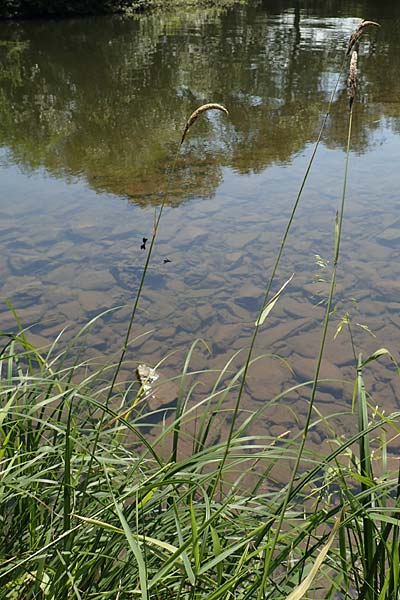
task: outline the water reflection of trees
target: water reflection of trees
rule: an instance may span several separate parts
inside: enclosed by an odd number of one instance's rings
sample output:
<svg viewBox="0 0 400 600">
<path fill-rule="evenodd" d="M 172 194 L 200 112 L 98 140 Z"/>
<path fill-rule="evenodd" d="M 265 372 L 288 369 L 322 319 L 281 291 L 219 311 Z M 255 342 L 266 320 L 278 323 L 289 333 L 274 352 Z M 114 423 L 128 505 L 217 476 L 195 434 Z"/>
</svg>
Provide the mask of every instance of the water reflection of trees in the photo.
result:
<svg viewBox="0 0 400 600">
<path fill-rule="evenodd" d="M 0 31 L 1 49 L 0 144 L 8 149 L 12 159 L 29 169 L 42 166 L 58 176 L 84 176 L 93 188 L 128 196 L 138 202 L 158 202 L 165 185 L 165 171 L 171 163 L 185 119 L 198 104 L 209 100 L 223 102 L 230 110 L 229 122 L 220 116 L 196 123 L 179 162 L 170 200 L 176 203 L 192 194 L 211 195 L 221 178 L 221 164 L 242 172 L 260 171 L 272 164 L 286 162 L 315 138 L 333 83 L 342 62 L 343 50 L 351 23 L 345 16 L 373 18 L 384 22 L 376 43 L 365 43 L 360 61 L 361 75 L 360 96 L 354 124 L 353 145 L 359 152 L 365 151 L 381 118 L 386 117 L 395 131 L 399 131 L 398 78 L 394 75 L 398 67 L 398 38 L 393 13 L 400 13 L 393 2 L 391 18 L 385 21 L 387 7 L 378 7 L 373 1 L 355 2 L 288 2 L 276 0 L 205 18 L 187 15 L 155 15 L 135 20 L 104 18 L 58 22 L 2 23 Z M 326 133 L 326 144 L 335 147 L 344 147 L 346 96 L 338 93 Z M 340 15 L 341 22 L 333 21 L 330 15 Z"/>
</svg>

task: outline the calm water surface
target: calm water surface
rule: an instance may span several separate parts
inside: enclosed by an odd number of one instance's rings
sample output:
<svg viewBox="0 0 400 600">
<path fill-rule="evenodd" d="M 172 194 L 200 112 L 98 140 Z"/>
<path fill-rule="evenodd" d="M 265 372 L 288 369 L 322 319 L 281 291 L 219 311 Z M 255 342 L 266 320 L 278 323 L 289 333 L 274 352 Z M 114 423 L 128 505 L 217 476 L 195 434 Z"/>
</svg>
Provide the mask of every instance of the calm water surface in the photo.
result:
<svg viewBox="0 0 400 600">
<path fill-rule="evenodd" d="M 334 341 L 335 326 L 346 311 L 351 312 L 356 348 L 366 354 L 386 345 L 396 355 L 399 340 L 400 244 L 399 184 L 400 122 L 399 34 L 400 9 L 395 2 L 332 2 L 251 2 L 228 12 L 204 11 L 193 14 L 143 15 L 136 19 L 110 18 L 0 23 L 0 264 L 1 330 L 16 330 L 4 299 L 10 298 L 35 342 L 44 345 L 68 324 L 70 333 L 103 310 L 122 307 L 101 319 L 85 338 L 91 354 L 104 363 L 121 344 L 147 252 L 141 249 L 142 237 L 150 238 L 155 212 L 168 188 L 168 175 L 186 117 L 200 104 L 210 101 L 224 103 L 231 115 L 211 114 L 195 124 L 178 159 L 138 315 L 129 356 L 133 371 L 137 362 L 156 363 L 170 353 L 162 369 L 169 375 L 180 369 L 191 342 L 201 336 L 213 353 L 196 352 L 194 368 L 220 368 L 236 350 L 247 346 L 282 235 L 338 77 L 337 93 L 276 279 L 276 288 L 294 272 L 295 278 L 258 336 L 257 354 L 278 353 L 292 365 L 293 372 L 275 358 L 261 359 L 250 373 L 245 406 L 252 407 L 294 383 L 311 379 L 318 350 L 327 285 L 319 279 L 329 279 L 331 262 L 323 270 L 315 259 L 332 260 L 335 213 L 339 207 L 343 181 L 348 114 L 343 56 L 348 37 L 361 18 L 378 20 L 383 28 L 369 30 L 362 40 L 359 62 L 359 93 L 354 116 L 344 230 L 338 280 L 335 322 L 329 334 L 323 377 L 353 380 L 355 360 L 346 330 Z M 373 402 L 390 410 L 397 409 L 398 385 L 389 365 L 371 368 L 369 382 Z M 352 385 L 325 381 L 319 390 L 319 406 L 343 408 L 351 402 Z M 294 419 L 288 410 L 276 411 L 268 425 L 277 434 Z M 289 398 L 300 414 L 305 408 L 300 391 Z"/>
</svg>

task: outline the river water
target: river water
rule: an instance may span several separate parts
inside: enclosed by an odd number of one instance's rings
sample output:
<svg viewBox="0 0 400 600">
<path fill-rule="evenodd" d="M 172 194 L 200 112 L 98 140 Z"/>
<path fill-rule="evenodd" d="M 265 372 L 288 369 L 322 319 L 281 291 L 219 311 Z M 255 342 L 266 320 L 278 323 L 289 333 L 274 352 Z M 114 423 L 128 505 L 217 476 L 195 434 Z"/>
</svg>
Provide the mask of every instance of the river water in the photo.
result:
<svg viewBox="0 0 400 600">
<path fill-rule="evenodd" d="M 0 23 L 0 269 L 1 331 L 17 330 L 5 300 L 10 298 L 33 342 L 44 347 L 67 325 L 66 338 L 101 311 L 121 307 L 99 319 L 85 336 L 88 356 L 106 364 L 121 347 L 149 245 L 142 249 L 143 238 L 151 238 L 155 209 L 166 204 L 132 336 L 125 376 L 131 379 L 138 361 L 154 365 L 165 358 L 162 371 L 166 377 L 180 371 L 191 342 L 200 337 L 210 346 L 194 352 L 193 369 L 218 369 L 238 350 L 248 347 L 274 259 L 336 83 L 332 107 L 273 286 L 274 291 L 294 272 L 294 278 L 259 332 L 255 355 L 274 354 L 259 360 L 250 371 L 243 407 L 252 409 L 289 386 L 312 378 L 320 341 L 324 306 L 332 264 L 335 218 L 342 194 L 348 121 L 344 53 L 349 35 L 363 17 L 381 22 L 381 29 L 370 27 L 360 44 L 358 94 L 354 111 L 344 225 L 334 314 L 327 342 L 322 376 L 331 379 L 322 383 L 317 398 L 321 411 L 343 410 L 351 404 L 354 356 L 347 327 L 333 340 L 343 314 L 349 312 L 356 351 L 367 355 L 383 345 L 396 355 L 399 340 L 400 242 L 399 188 L 400 120 L 399 40 L 400 8 L 396 2 L 284 2 L 250 2 L 227 11 L 209 10 L 141 15 L 136 18 L 110 17 Z M 372 402 L 389 412 L 397 408 L 398 386 L 393 368 L 388 360 L 372 366 L 366 376 Z M 267 423 L 272 433 L 282 433 L 306 408 L 307 392 L 290 393 L 284 408 L 276 408 Z M 174 173 L 169 176 L 185 120 L 203 102 L 222 102 L 231 114 L 209 113 L 194 124 L 178 157 Z M 232 363 L 236 368 L 244 362 L 243 351 Z"/>
</svg>

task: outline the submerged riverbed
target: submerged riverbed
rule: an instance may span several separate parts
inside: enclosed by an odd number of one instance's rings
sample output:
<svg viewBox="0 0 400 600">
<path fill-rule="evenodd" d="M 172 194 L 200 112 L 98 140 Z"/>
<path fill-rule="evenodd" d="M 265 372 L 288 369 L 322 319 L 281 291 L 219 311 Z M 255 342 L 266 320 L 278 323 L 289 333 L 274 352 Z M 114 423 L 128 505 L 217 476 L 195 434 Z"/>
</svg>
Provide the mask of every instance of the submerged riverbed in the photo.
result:
<svg viewBox="0 0 400 600">
<path fill-rule="evenodd" d="M 43 347 L 67 325 L 66 338 L 101 311 L 121 307 L 99 319 L 84 339 L 91 355 L 103 363 L 121 346 L 146 256 L 142 238 L 151 238 L 155 210 L 166 195 L 166 205 L 132 337 L 129 353 L 133 371 L 138 361 L 154 365 L 167 356 L 162 368 L 166 376 L 180 371 L 191 342 L 203 337 L 212 353 L 197 351 L 192 362 L 196 369 L 220 368 L 233 353 L 248 346 L 266 283 L 332 93 L 339 77 L 337 92 L 278 272 L 274 290 L 295 273 L 293 280 L 259 334 L 256 353 L 268 355 L 251 368 L 244 406 L 264 402 L 290 385 L 312 378 L 320 341 L 321 324 L 334 246 L 334 225 L 343 187 L 348 113 L 344 52 L 350 33 L 363 17 L 381 22 L 382 28 L 367 33 L 360 46 L 359 87 L 354 116 L 345 216 L 336 298 L 336 324 L 349 311 L 357 350 L 367 354 L 384 345 L 395 354 L 398 347 L 400 273 L 397 158 L 400 148 L 400 120 L 398 67 L 400 10 L 393 1 L 382 8 L 370 2 L 332 1 L 327 8 L 314 3 L 252 2 L 226 11 L 207 11 L 144 15 L 135 18 L 107 17 L 64 20 L 0 23 L 1 66 L 0 121 L 0 260 L 1 330 L 17 329 L 4 299 L 10 298 L 32 340 Z M 346 327 L 335 340 L 332 326 L 326 352 L 319 395 L 319 404 L 342 410 L 351 403 L 354 355 Z M 397 408 L 398 387 L 391 364 L 373 368 L 371 401 L 390 411 Z M 168 178 L 186 118 L 199 104 L 211 101 L 225 104 L 231 115 L 210 114 L 194 125 L 179 156 L 173 177 Z M 272 417 L 267 427 L 279 435 L 295 418 L 286 409 Z M 289 396 L 297 414 L 304 412 L 303 392 Z"/>
</svg>

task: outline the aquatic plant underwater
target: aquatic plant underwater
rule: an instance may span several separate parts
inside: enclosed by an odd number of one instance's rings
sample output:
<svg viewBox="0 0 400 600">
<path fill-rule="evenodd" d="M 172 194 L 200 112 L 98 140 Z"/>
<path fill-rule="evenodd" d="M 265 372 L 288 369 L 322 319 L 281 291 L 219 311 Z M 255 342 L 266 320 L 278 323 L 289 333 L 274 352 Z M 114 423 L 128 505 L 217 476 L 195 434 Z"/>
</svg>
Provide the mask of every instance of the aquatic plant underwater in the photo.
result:
<svg viewBox="0 0 400 600">
<path fill-rule="evenodd" d="M 272 294 L 278 269 L 307 179 L 318 149 L 340 78 L 337 82 L 275 258 L 248 350 L 241 351 L 245 358 L 239 371 L 232 368 L 235 355 L 216 373 L 212 390 L 203 396 L 194 394 L 203 374 L 191 370 L 191 358 L 202 340 L 193 341 L 181 373 L 174 378 L 179 391 L 173 408 L 150 410 L 148 401 L 154 393 L 162 395 L 164 382 L 150 381 L 150 370 L 128 382 L 120 375 L 132 337 L 134 323 L 163 212 L 165 199 L 156 216 L 138 291 L 134 299 L 124 344 L 118 356 L 100 369 L 81 357 L 80 342 L 98 317 L 86 325 L 60 350 L 60 337 L 44 352 L 33 346 L 16 313 L 17 332 L 1 334 L 0 482 L 1 522 L 0 565 L 0 598 L 19 599 L 114 598 L 181 599 L 353 598 L 375 600 L 399 598 L 400 546 L 399 542 L 400 472 L 390 450 L 390 440 L 399 434 L 399 413 L 388 415 L 371 405 L 363 376 L 373 362 L 388 359 L 398 368 L 389 350 L 381 347 L 367 358 L 355 352 L 354 379 L 346 413 L 356 423 L 353 434 L 347 437 L 335 431 L 335 414 L 324 416 L 315 402 L 328 329 L 332 317 L 345 207 L 353 115 L 356 105 L 358 45 L 366 28 L 378 24 L 364 20 L 352 35 L 347 52 L 350 57 L 348 81 L 349 102 L 346 155 L 342 195 L 334 226 L 334 247 L 329 284 L 313 378 L 270 398 L 251 412 L 241 410 L 248 371 L 256 361 L 255 344 L 259 329 L 267 325 L 270 312 L 290 291 L 291 277 Z M 302 427 L 278 436 L 251 433 L 253 425 L 275 406 L 282 406 L 295 388 L 309 392 L 308 411 Z M 168 179 L 172 181 L 178 154 L 196 120 L 210 109 L 229 114 L 221 104 L 206 104 L 195 110 L 186 123 Z M 309 444 L 309 433 L 317 427 L 323 428 L 326 440 L 319 447 Z M 219 426 L 221 413 L 228 424 L 226 437 L 212 435 Z M 283 483 L 279 476 L 283 472 L 289 474 Z M 341 324 L 351 330 L 350 320 Z"/>
</svg>

